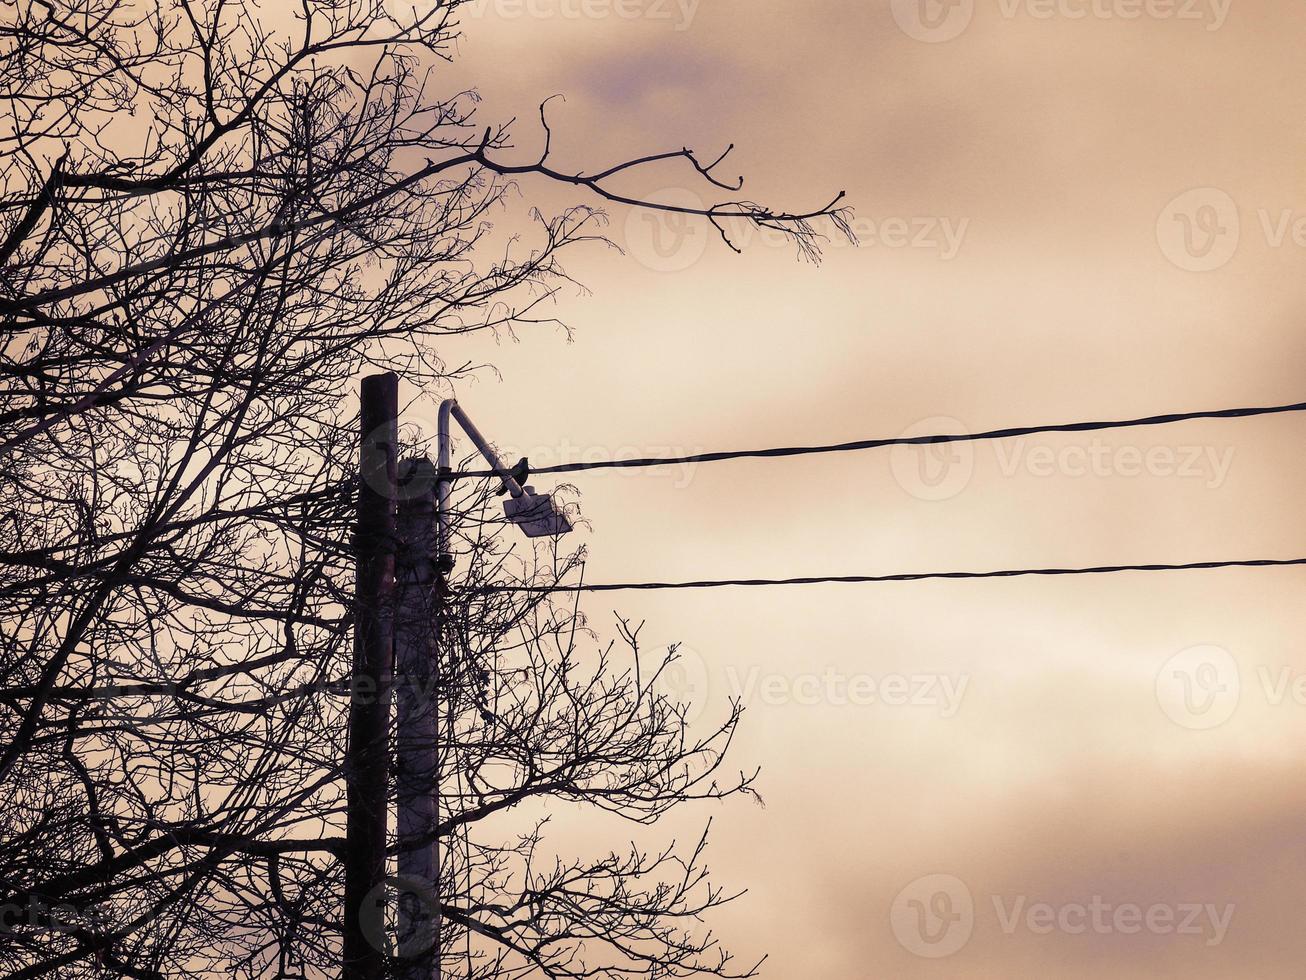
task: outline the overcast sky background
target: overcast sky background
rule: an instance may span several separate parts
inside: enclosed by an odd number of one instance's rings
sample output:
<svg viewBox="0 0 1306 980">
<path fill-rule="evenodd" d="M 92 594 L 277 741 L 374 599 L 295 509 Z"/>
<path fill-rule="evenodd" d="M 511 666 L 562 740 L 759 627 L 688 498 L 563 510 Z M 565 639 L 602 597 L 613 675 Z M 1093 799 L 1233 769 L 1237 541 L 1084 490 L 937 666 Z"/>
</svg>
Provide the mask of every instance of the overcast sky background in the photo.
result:
<svg viewBox="0 0 1306 980">
<path fill-rule="evenodd" d="M 574 253 L 568 269 L 593 291 L 558 304 L 575 337 L 545 328 L 512 341 L 451 344 L 449 360 L 486 359 L 502 373 L 458 388 L 463 404 L 492 439 L 537 461 L 818 443 L 918 433 L 1302 401 L 1306 243 L 1303 187 L 1306 6 L 1285 1 L 983 0 L 925 7 L 874 0 L 642 2 L 494 0 L 464 18 L 467 33 L 451 77 L 478 85 L 486 122 L 518 115 L 522 147 L 536 146 L 535 105 L 550 94 L 558 166 L 596 169 L 635 153 L 691 146 L 707 157 L 735 142 L 727 174 L 746 174 L 748 196 L 782 208 L 810 208 L 847 189 L 864 246 L 831 248 L 818 268 L 763 240 L 734 255 L 701 226 L 675 227 L 613 210 L 611 234 L 627 251 Z M 647 622 L 647 640 L 685 643 L 684 685 L 710 722 L 736 693 L 750 704 L 734 767 L 764 766 L 765 809 L 744 802 L 692 812 L 678 830 L 715 818 L 714 875 L 751 893 L 716 919 L 722 938 L 744 958 L 769 953 L 768 977 L 1294 977 L 1300 975 L 1306 704 L 1291 682 L 1306 673 L 1306 572 L 1264 571 L 608 595 L 587 598 L 591 619 L 606 629 L 613 609 Z M 1283 417 L 1015 441 L 921 458 L 911 451 L 715 464 L 684 470 L 580 474 L 591 581 L 834 574 L 1298 556 L 1306 553 L 1301 507 L 1305 418 Z M 635 186 L 643 192 L 703 193 L 690 174 L 671 168 Z M 1061 914 L 1049 931 L 1026 913 L 1042 902 Z M 1101 929 L 1075 911 L 1099 898 Z M 552 188 L 525 186 L 525 195 L 566 203 Z M 902 705 L 893 678 L 919 676 Z M 1161 908 L 1139 927 L 1127 907 Z"/>
</svg>

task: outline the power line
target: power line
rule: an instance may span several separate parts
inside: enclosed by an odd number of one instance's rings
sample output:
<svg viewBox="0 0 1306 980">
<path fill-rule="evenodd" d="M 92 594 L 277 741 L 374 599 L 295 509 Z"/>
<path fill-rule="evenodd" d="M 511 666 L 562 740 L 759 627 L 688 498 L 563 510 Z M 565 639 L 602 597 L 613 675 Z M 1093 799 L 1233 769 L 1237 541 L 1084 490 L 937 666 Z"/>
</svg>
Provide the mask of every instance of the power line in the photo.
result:
<svg viewBox="0 0 1306 980">
<path fill-rule="evenodd" d="M 1032 568 L 974 572 L 964 571 L 835 576 L 820 576 L 777 579 L 730 579 L 678 582 L 609 583 L 552 586 L 490 585 L 470 587 L 462 591 L 472 593 L 501 592 L 560 593 L 705 589 L 732 587 L 770 587 L 827 584 L 862 584 L 951 579 L 992 579 L 1037 576 L 1066 576 L 1111 574 L 1129 572 L 1161 572 L 1239 568 L 1306 566 L 1306 557 L 1301 558 L 1219 561 L 1172 564 L 1116 565 L 1074 568 Z"/>
<path fill-rule="evenodd" d="M 1246 418 L 1306 411 L 1306 402 L 1276 406 L 1240 408 L 1159 415 L 1125 420 L 1080 422 L 1012 427 L 976 433 L 959 433 L 867 439 L 828 445 L 789 447 L 736 451 L 718 451 L 675 457 L 652 457 L 565 463 L 531 468 L 532 475 L 559 474 L 593 470 L 643 468 L 753 458 L 773 458 L 850 452 L 897 446 L 945 444 L 996 440 L 1037 434 L 1087 432 L 1170 424 L 1193 421 Z M 489 470 L 458 472 L 449 475 L 447 479 L 488 478 L 498 475 Z"/>
<path fill-rule="evenodd" d="M 1097 431 L 1169 424 L 1192 421 L 1246 418 L 1306 411 L 1306 402 L 1283 405 L 1168 414 L 1119 421 L 1095 421 L 1014 427 L 975 433 L 937 434 L 861 440 L 829 445 L 712 452 L 677 457 L 652 457 L 567 463 L 531 468 L 532 476 L 618 468 L 639 468 L 751 458 L 775 458 L 859 451 L 903 445 L 928 445 L 996 440 L 1043 433 Z M 358 486 L 357 478 L 345 478 L 310 491 L 217 515 L 208 515 L 175 523 L 177 528 L 203 523 L 213 517 L 232 518 L 257 514 L 280 507 L 314 502 L 322 499 L 354 492 Z M 497 478 L 499 474 L 490 470 L 453 472 L 442 477 L 446 480 Z"/>
</svg>

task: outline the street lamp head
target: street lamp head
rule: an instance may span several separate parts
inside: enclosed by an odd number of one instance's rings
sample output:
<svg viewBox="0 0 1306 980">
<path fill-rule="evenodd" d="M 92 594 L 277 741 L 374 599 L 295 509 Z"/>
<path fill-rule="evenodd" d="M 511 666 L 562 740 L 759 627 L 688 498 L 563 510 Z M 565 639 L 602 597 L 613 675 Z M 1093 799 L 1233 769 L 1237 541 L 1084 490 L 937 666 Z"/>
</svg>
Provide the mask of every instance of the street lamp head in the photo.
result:
<svg viewBox="0 0 1306 980">
<path fill-rule="evenodd" d="M 550 494 L 537 494 L 532 486 L 523 486 L 521 497 L 511 497 L 504 501 L 505 517 L 520 528 L 526 536 L 531 538 L 557 536 L 571 531 L 573 526 L 564 512 L 558 508 Z"/>
<path fill-rule="evenodd" d="M 556 536 L 572 531 L 572 524 L 549 494 L 537 494 L 532 486 L 521 486 L 530 473 L 529 461 L 524 457 L 510 470 L 504 466 L 497 453 L 454 399 L 446 399 L 440 406 L 438 426 L 438 469 L 440 473 L 449 473 L 451 451 L 450 428 L 451 419 L 456 419 L 502 482 L 499 492 L 512 494 L 504 503 L 504 513 L 508 521 L 515 524 L 530 538 Z M 448 480 L 444 480 L 437 495 L 442 540 L 448 540 L 447 513 Z"/>
</svg>

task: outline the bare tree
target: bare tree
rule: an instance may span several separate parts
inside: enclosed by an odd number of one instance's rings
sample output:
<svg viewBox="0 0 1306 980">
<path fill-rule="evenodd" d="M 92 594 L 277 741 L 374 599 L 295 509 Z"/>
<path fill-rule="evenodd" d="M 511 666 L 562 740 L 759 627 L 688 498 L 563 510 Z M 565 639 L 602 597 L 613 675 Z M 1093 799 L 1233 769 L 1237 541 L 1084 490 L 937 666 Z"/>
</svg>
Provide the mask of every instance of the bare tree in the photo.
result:
<svg viewBox="0 0 1306 980">
<path fill-rule="evenodd" d="M 475 119 L 475 92 L 436 93 L 429 67 L 453 49 L 459 0 L 403 21 L 375 0 L 303 0 L 277 21 L 241 0 L 16 0 L 0 17 L 0 317 L 5 337 L 0 362 L 0 733 L 0 952 L 10 976 L 327 976 L 339 974 L 345 715 L 348 697 L 351 500 L 354 486 L 352 379 L 372 366 L 394 368 L 420 387 L 449 386 L 472 368 L 451 358 L 457 334 L 549 323 L 548 302 L 569 281 L 558 259 L 565 248 L 602 238 L 602 205 L 659 207 L 621 189 L 643 167 L 679 162 L 724 201 L 699 211 L 725 233 L 736 220 L 782 230 L 814 256 L 822 225 L 847 233 L 839 202 L 804 213 L 775 212 L 742 199 L 710 162 L 683 148 L 580 172 L 557 164 L 543 107 L 537 154 L 512 150 L 508 128 Z M 448 976 L 741 976 L 697 919 L 729 896 L 706 881 L 697 847 L 545 860 L 539 824 L 507 837 L 501 821 L 547 800 L 650 823 L 680 802 L 750 791 L 751 778 L 715 779 L 739 715 L 694 738 L 675 704 L 655 693 L 656 664 L 635 672 L 636 630 L 619 662 L 573 607 L 511 586 L 552 584 L 576 573 L 580 556 L 508 549 L 484 505 L 493 488 L 468 484 L 459 496 L 462 563 L 451 587 L 439 682 L 444 801 L 438 832 L 448 856 L 439 888 Z M 507 189 L 528 174 L 598 199 L 534 220 L 519 242 L 501 235 Z"/>
</svg>

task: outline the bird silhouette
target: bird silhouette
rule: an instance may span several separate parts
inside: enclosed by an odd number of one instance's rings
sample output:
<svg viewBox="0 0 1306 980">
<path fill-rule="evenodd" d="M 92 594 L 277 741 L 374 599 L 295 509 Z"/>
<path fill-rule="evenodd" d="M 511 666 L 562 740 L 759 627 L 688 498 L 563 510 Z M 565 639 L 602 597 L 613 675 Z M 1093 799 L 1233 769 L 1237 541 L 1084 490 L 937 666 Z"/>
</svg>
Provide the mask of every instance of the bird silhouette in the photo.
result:
<svg viewBox="0 0 1306 980">
<path fill-rule="evenodd" d="M 527 457 L 523 457 L 509 470 L 509 475 L 520 485 L 524 484 L 530 475 L 529 463 Z M 498 493 L 502 495 L 510 492 L 506 481 L 501 484 Z"/>
</svg>

